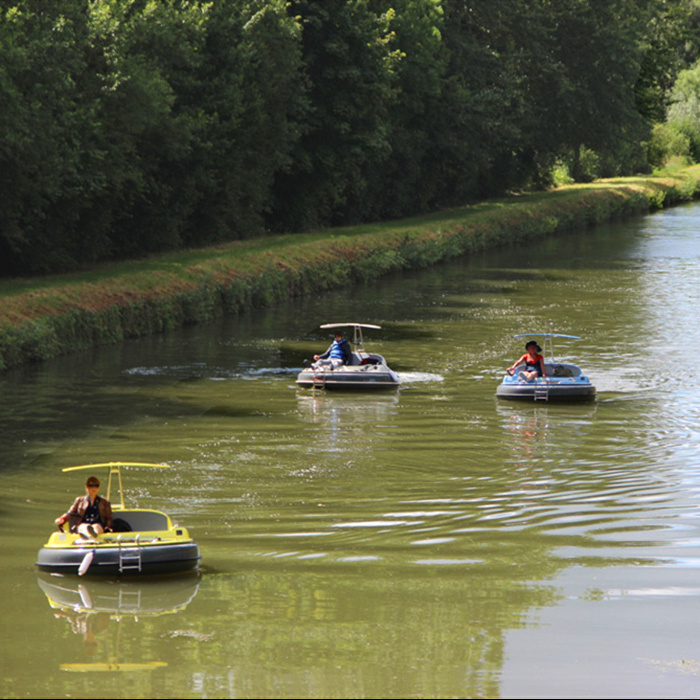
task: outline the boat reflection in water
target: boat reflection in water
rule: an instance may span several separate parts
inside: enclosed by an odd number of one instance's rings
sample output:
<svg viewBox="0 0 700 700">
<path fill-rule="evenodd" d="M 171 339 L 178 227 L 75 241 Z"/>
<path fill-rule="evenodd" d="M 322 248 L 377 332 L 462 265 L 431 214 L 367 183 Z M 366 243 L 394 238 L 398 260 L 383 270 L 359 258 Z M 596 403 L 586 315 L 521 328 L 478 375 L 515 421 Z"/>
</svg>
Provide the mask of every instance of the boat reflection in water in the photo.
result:
<svg viewBox="0 0 700 700">
<path fill-rule="evenodd" d="M 561 403 L 554 405 L 543 403 L 499 402 L 496 406 L 503 433 L 503 443 L 509 454 L 508 463 L 517 470 L 528 470 L 534 467 L 541 468 L 550 461 L 552 445 L 564 445 L 570 455 L 589 438 L 593 428 L 593 421 L 598 405 L 595 401 L 584 405 Z"/>
<path fill-rule="evenodd" d="M 133 662 L 119 661 L 121 628 L 124 620 L 129 619 L 135 622 L 145 618 L 180 613 L 195 598 L 199 587 L 200 577 L 198 572 L 156 581 L 111 581 L 100 579 L 84 579 L 44 574 L 39 575 L 37 583 L 46 596 L 55 618 L 66 620 L 74 634 L 82 638 L 85 655 L 90 661 L 60 664 L 60 669 L 73 672 L 104 671 L 128 671 L 149 670 L 166 666 L 165 662 L 140 659 Z M 105 661 L 95 661 L 100 646 L 98 638 L 107 638 Z M 116 627 L 116 640 L 108 633 Z"/>
</svg>

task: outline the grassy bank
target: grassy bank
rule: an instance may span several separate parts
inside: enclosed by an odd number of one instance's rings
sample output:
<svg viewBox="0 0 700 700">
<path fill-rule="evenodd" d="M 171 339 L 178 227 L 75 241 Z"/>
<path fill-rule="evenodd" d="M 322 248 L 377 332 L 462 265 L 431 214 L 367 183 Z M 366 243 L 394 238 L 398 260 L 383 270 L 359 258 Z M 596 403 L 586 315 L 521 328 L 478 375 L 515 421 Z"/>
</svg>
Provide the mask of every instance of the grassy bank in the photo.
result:
<svg viewBox="0 0 700 700">
<path fill-rule="evenodd" d="M 0 284 L 0 370 L 74 351 L 203 321 L 253 308 L 266 306 L 292 296 L 300 296 L 373 279 L 391 271 L 428 266 L 439 261 L 526 238 L 540 237 L 643 213 L 697 197 L 700 192 L 700 165 L 664 176 L 623 178 L 565 187 L 549 192 L 513 197 L 408 220 L 306 234 L 278 236 L 106 266 L 79 273 L 42 278 L 4 280 Z"/>
</svg>

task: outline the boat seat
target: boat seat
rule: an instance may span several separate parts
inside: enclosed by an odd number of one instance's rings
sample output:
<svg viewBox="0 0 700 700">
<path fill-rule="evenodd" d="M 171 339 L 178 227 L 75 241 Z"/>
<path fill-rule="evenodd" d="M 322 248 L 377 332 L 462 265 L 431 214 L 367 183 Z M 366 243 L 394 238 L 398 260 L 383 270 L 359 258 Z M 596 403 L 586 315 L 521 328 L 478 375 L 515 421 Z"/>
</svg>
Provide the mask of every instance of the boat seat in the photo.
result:
<svg viewBox="0 0 700 700">
<path fill-rule="evenodd" d="M 548 370 L 548 376 L 561 377 L 574 377 L 580 375 L 580 369 L 574 365 L 564 364 L 555 364 L 552 368 L 552 372 L 551 376 Z"/>
<path fill-rule="evenodd" d="M 353 352 L 352 360 L 350 364 L 354 366 L 381 364 L 382 360 L 379 356 L 367 352 L 361 353 Z"/>
<path fill-rule="evenodd" d="M 114 520 L 119 519 L 127 523 L 133 532 L 148 531 L 160 531 L 168 529 L 168 519 L 165 514 L 154 511 L 114 511 Z"/>
</svg>

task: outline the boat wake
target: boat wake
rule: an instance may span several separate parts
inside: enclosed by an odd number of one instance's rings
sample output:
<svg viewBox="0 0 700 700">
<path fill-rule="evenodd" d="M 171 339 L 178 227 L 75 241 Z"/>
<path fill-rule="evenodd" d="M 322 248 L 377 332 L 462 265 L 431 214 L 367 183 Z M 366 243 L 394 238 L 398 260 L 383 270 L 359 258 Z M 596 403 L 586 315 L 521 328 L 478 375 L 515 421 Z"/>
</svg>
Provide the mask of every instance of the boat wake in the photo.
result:
<svg viewBox="0 0 700 700">
<path fill-rule="evenodd" d="M 171 366 L 137 367 L 124 370 L 124 374 L 133 376 L 152 377 L 171 377 L 181 379 L 206 379 L 212 381 L 275 379 L 288 379 L 290 375 L 296 375 L 302 368 L 267 367 L 259 368 L 246 365 L 233 368 L 212 367 L 205 364 L 191 364 L 193 365 Z"/>
<path fill-rule="evenodd" d="M 404 384 L 431 383 L 444 381 L 444 377 L 440 374 L 424 372 L 400 372 L 398 375 L 401 383 Z"/>
</svg>

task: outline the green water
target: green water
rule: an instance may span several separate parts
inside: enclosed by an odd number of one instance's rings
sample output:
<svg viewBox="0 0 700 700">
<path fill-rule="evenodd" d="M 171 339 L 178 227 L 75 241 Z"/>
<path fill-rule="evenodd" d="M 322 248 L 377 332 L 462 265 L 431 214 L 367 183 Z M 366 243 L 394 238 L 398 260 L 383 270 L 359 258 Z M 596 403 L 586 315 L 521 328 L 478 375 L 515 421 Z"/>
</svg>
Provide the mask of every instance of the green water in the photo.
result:
<svg viewBox="0 0 700 700">
<path fill-rule="evenodd" d="M 409 697 L 698 697 L 700 668 L 696 614 L 700 606 L 698 510 L 700 461 L 700 393 L 695 379 L 700 307 L 700 206 L 681 207 L 631 222 L 506 249 L 318 298 L 291 301 L 283 307 L 62 359 L 0 375 L 2 479 L 0 521 L 3 540 L 1 692 L 4 697 L 332 698 Z M 56 518 L 82 490 L 82 477 L 60 473 L 64 466 L 112 460 L 167 461 L 170 472 L 128 472 L 126 485 L 130 503 L 163 509 L 197 538 L 203 558 L 200 577 L 135 583 L 38 576 L 33 563 Z M 371 321 L 384 327 L 367 335 L 367 348 L 382 353 L 403 380 L 401 391 L 377 395 L 314 393 L 293 387 L 303 359 L 329 345 L 328 332 L 313 330 L 322 322 Z M 506 366 L 523 352 L 514 333 L 544 329 L 583 337 L 556 345 L 557 357 L 581 365 L 598 389 L 600 399 L 590 406 L 497 403 L 494 392 Z"/>
</svg>

